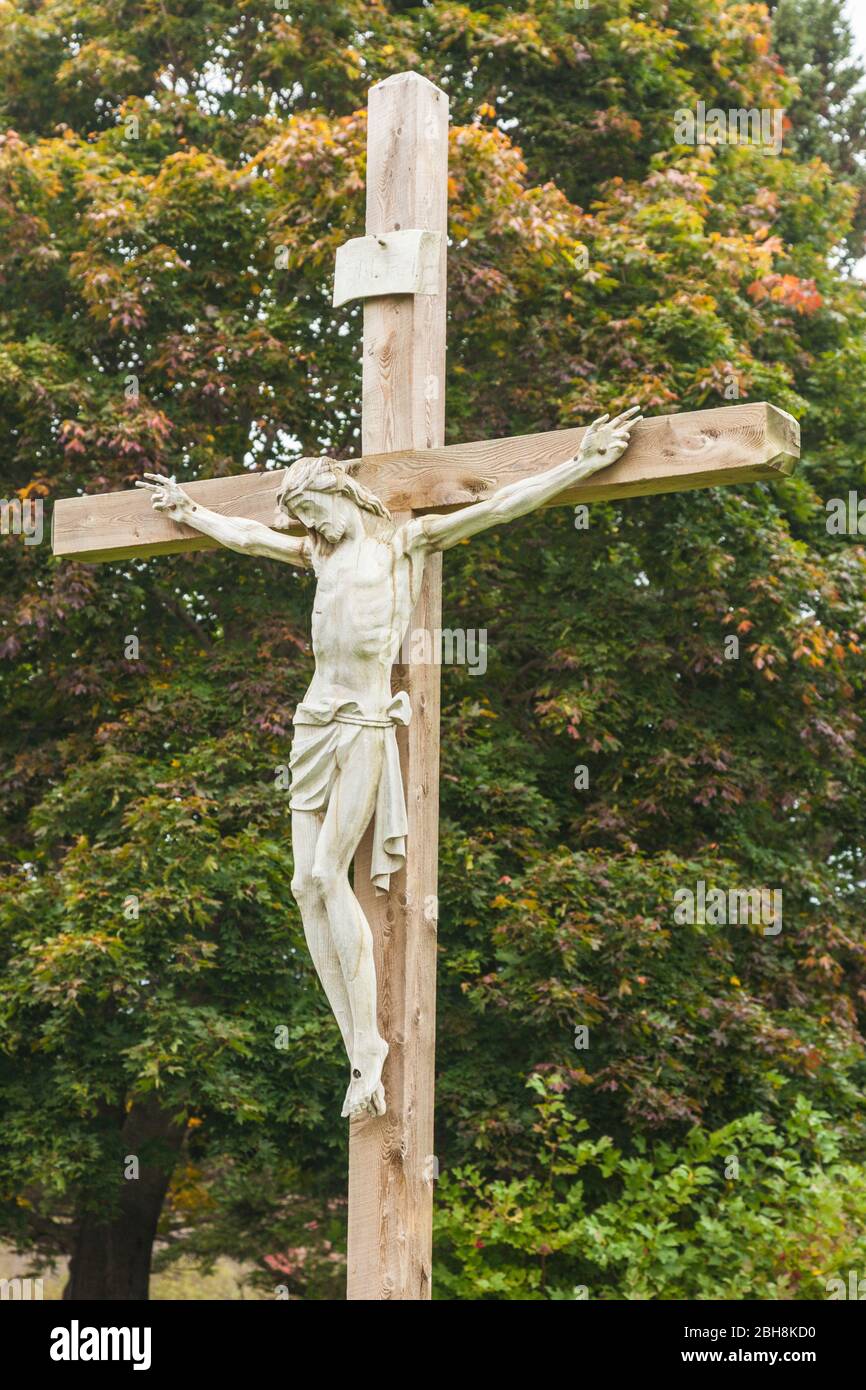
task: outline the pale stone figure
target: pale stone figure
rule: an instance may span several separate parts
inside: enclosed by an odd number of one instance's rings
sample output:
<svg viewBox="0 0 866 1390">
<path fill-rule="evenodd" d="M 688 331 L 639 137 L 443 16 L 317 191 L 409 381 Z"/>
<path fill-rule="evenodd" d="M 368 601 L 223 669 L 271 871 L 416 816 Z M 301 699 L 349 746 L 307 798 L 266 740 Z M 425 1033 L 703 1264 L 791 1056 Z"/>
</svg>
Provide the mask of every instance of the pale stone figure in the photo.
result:
<svg viewBox="0 0 866 1390">
<path fill-rule="evenodd" d="M 224 516 L 196 504 L 174 480 L 148 473 L 153 506 L 233 550 L 313 568 L 317 581 L 312 620 L 315 675 L 294 716 L 291 803 L 295 870 L 292 885 L 311 955 L 341 1032 L 352 1070 L 342 1115 L 386 1113 L 381 1071 L 389 1048 L 378 1032 L 376 981 L 371 931 L 348 878 L 354 854 L 371 819 L 375 822 L 371 876 L 380 890 L 404 864 L 407 823 L 395 729 L 411 716 L 407 694 L 391 695 L 391 670 L 419 594 L 426 555 L 535 510 L 623 455 L 637 419 L 636 407 L 609 421 L 607 415 L 592 423 L 575 458 L 531 478 L 505 486 L 492 497 L 447 515 L 428 515 L 396 525 L 380 500 L 356 482 L 342 465 L 328 458 L 302 458 L 288 469 L 278 497 L 274 529 L 257 522 Z M 294 518 L 306 529 L 303 538 L 281 534 Z"/>
</svg>

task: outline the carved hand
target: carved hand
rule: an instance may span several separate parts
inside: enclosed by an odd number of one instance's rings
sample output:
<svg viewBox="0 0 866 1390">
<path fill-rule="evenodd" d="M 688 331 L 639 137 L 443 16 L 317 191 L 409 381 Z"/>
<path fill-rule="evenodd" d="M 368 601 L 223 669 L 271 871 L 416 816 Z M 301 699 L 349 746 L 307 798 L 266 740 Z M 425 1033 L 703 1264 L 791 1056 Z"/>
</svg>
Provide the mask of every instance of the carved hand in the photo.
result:
<svg viewBox="0 0 866 1390">
<path fill-rule="evenodd" d="M 187 513 L 193 506 L 192 500 L 183 490 L 173 477 L 148 473 L 143 476 L 150 481 L 137 481 L 135 486 L 149 489 L 152 493 L 152 505 L 155 510 L 166 512 L 172 520 L 179 522 L 184 520 Z"/>
<path fill-rule="evenodd" d="M 629 444 L 631 428 L 643 418 L 638 412 L 640 407 L 635 406 L 610 420 L 606 414 L 600 417 L 590 425 L 580 447 L 576 460 L 593 472 L 614 462 L 625 452 Z"/>
</svg>

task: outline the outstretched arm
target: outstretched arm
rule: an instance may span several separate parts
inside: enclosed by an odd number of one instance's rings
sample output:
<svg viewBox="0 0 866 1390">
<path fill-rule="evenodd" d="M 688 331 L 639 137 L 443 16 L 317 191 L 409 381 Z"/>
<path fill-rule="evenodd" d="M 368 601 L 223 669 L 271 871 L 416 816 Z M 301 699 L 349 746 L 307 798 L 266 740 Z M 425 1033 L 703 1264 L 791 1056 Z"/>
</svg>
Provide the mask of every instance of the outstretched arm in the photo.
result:
<svg viewBox="0 0 866 1390">
<path fill-rule="evenodd" d="M 428 515 L 407 523 L 407 548 L 415 545 L 431 551 L 444 550 L 488 528 L 511 521 L 544 505 L 566 489 L 616 461 L 628 447 L 631 429 L 642 417 L 636 413 L 639 407 L 634 407 L 611 420 L 605 415 L 590 424 L 576 457 L 534 476 L 505 486 L 489 499 L 445 515 Z"/>
<path fill-rule="evenodd" d="M 217 541 L 221 545 L 241 553 L 273 558 L 301 566 L 312 563 L 307 539 L 284 535 L 258 522 L 241 518 L 224 516 L 194 502 L 173 478 L 150 473 L 144 475 L 149 481 L 139 481 L 135 485 L 151 490 L 153 509 L 164 512 L 174 521 L 188 525 Z"/>
</svg>

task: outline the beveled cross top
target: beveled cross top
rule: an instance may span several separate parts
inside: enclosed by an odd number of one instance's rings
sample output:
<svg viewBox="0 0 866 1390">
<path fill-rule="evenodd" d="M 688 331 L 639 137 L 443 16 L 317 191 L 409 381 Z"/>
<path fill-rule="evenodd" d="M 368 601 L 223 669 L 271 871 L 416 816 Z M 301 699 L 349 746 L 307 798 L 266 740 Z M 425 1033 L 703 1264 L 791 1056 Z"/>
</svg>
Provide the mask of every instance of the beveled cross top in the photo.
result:
<svg viewBox="0 0 866 1390">
<path fill-rule="evenodd" d="M 344 467 L 404 522 L 421 513 L 446 513 L 515 492 L 513 487 L 557 469 L 562 488 L 530 488 L 542 505 L 565 505 L 778 477 L 791 472 L 799 451 L 799 427 L 789 414 L 761 401 L 645 420 L 635 427 L 627 453 L 591 477 L 563 467 L 579 453 L 585 430 L 578 428 L 444 447 L 445 295 L 448 101 L 444 93 L 419 74 L 403 73 L 376 85 L 369 96 L 366 235 L 347 244 L 338 255 L 334 302 L 360 297 L 364 303 L 362 456 Z M 432 1204 L 436 1162 L 433 1152 L 439 721 L 439 670 L 434 664 L 418 663 L 394 671 L 395 684 L 406 691 L 414 715 L 398 737 L 407 826 L 406 863 L 388 894 L 377 900 L 371 886 L 372 836 L 368 833 L 355 858 L 354 900 L 370 926 L 378 987 L 378 1031 L 390 1047 L 383 1075 L 388 1111 L 352 1119 L 349 1156 L 348 1297 L 360 1299 L 424 1299 L 430 1297 Z M 151 508 L 149 496 L 135 490 L 59 500 L 53 511 L 54 554 L 85 561 L 121 560 L 214 547 L 227 532 L 217 521 L 209 535 Z M 275 469 L 183 484 L 192 502 L 213 516 L 270 525 L 286 471 Z M 441 629 L 441 555 L 430 554 L 410 624 L 429 635 Z M 361 710 L 369 748 L 384 724 Z M 309 858 L 310 845 L 296 843 L 294 860 Z M 309 892 L 319 891 L 313 857 Z M 354 798 L 364 794 L 363 775 L 352 789 Z M 319 866 L 322 883 L 332 866 Z"/>
</svg>

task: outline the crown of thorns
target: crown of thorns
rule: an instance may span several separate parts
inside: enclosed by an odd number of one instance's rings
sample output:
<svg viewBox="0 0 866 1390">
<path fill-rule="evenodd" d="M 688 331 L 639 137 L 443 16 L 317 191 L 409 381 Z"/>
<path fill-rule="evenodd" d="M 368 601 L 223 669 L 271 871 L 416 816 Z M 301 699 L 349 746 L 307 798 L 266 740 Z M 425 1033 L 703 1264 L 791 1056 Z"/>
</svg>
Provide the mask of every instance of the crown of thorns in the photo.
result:
<svg viewBox="0 0 866 1390">
<path fill-rule="evenodd" d="M 326 456 L 300 458 L 287 470 L 276 499 L 277 511 L 293 515 L 292 503 L 305 493 L 315 491 L 345 495 L 360 508 L 385 519 L 390 519 L 390 512 L 376 495 L 353 478 L 345 465 Z"/>
</svg>

